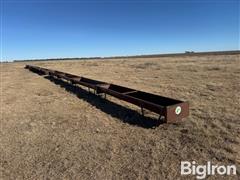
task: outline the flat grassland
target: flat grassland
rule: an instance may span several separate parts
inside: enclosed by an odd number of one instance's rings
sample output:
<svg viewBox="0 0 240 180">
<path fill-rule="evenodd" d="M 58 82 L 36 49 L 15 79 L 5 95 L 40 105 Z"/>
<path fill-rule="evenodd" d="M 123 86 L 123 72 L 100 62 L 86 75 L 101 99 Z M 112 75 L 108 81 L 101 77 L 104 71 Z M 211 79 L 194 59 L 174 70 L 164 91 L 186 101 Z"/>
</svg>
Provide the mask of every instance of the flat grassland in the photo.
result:
<svg viewBox="0 0 240 180">
<path fill-rule="evenodd" d="M 0 136 L 0 179 L 162 179 L 191 178 L 195 176 L 180 176 L 180 161 L 194 161 L 198 164 L 205 164 L 208 160 L 215 164 L 236 164 L 239 170 L 240 158 L 240 111 L 239 107 L 240 89 L 240 55 L 205 55 L 199 56 L 146 58 L 68 61 L 50 61 L 5 63 L 1 64 L 1 116 L 0 123 L 1 127 Z M 78 90 L 63 82 L 40 76 L 23 68 L 27 63 L 117 84 L 177 99 L 189 101 L 190 105 L 190 116 L 180 123 L 174 124 L 159 124 L 156 116 L 148 112 L 147 117 L 143 118 L 138 107 L 108 96 L 106 100 L 88 93 L 84 87 Z M 209 179 L 218 179 L 218 176 L 213 176 Z"/>
</svg>

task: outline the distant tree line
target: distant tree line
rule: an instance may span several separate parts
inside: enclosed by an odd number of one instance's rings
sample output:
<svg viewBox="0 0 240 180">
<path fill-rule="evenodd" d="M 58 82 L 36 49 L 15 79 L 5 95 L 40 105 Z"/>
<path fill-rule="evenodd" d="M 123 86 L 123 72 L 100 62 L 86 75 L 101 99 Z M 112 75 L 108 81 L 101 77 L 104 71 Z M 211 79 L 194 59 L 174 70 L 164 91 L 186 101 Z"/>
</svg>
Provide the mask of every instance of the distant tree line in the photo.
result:
<svg viewBox="0 0 240 180">
<path fill-rule="evenodd" d="M 97 59 L 95 60 L 102 59 L 111 59 L 128 58 L 142 58 L 159 57 L 166 57 L 183 56 L 189 56 L 206 55 L 227 55 L 236 54 L 240 54 L 240 50 L 235 50 L 231 51 L 219 51 L 203 52 L 185 51 L 185 53 L 179 53 L 163 54 L 159 54 L 143 55 L 125 56 L 120 56 L 102 57 L 91 57 L 73 58 L 57 58 L 39 59 L 35 59 L 19 60 L 15 60 L 12 62 L 18 62 L 35 61 L 45 61 L 62 60 L 86 60 Z M 2 63 L 6 63 L 9 61 L 2 61 Z"/>
</svg>

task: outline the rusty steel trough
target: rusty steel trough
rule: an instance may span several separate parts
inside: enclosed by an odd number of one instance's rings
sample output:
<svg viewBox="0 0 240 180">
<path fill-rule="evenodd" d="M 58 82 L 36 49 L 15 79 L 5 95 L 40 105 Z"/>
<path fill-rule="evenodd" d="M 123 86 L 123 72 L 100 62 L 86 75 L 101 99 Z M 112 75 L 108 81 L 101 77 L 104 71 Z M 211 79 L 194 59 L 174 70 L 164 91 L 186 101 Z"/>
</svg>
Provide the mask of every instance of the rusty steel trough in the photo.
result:
<svg viewBox="0 0 240 180">
<path fill-rule="evenodd" d="M 174 99 L 153 94 L 125 87 L 113 84 L 87 78 L 67 73 L 63 72 L 30 65 L 26 65 L 25 68 L 33 72 L 37 73 L 41 75 L 48 75 L 55 78 L 67 80 L 73 84 L 77 84 L 85 86 L 89 88 L 93 89 L 95 94 L 104 94 L 106 98 L 106 94 L 113 96 L 117 98 L 136 105 L 140 107 L 144 116 L 144 108 L 158 114 L 159 115 L 159 119 L 163 117 L 164 121 L 168 123 L 173 122 L 181 121 L 185 117 L 189 116 L 189 104 L 190 103 Z"/>
</svg>

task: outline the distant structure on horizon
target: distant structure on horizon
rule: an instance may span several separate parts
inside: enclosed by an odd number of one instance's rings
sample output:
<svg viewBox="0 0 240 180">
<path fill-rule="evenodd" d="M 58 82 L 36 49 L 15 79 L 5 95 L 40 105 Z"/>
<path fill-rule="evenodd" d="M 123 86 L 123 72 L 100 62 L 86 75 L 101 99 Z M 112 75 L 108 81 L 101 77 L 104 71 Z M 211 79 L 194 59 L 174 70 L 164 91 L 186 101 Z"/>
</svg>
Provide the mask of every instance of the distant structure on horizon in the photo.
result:
<svg viewBox="0 0 240 180">
<path fill-rule="evenodd" d="M 193 51 L 185 51 L 186 54 L 192 53 L 196 53 Z"/>
</svg>

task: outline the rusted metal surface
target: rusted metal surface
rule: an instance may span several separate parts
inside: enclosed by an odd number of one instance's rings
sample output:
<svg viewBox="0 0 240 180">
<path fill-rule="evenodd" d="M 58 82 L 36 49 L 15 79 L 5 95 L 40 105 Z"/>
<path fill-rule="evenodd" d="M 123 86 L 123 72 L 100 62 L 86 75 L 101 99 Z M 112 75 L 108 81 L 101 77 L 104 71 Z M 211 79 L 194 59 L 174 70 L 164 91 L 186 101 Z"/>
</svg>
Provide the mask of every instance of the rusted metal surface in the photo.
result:
<svg viewBox="0 0 240 180">
<path fill-rule="evenodd" d="M 85 86 L 92 89 L 98 94 L 108 94 L 117 98 L 136 105 L 140 107 L 143 115 L 145 109 L 149 110 L 159 115 L 159 118 L 164 117 L 165 122 L 175 122 L 180 121 L 189 115 L 189 106 L 188 102 L 178 100 L 149 93 L 117 85 L 101 81 L 91 79 L 71 74 L 59 71 L 43 68 L 36 66 L 26 65 L 25 68 L 30 70 L 41 75 L 48 75 L 56 78 L 63 79 L 72 83 L 73 84 L 77 84 Z"/>
</svg>

